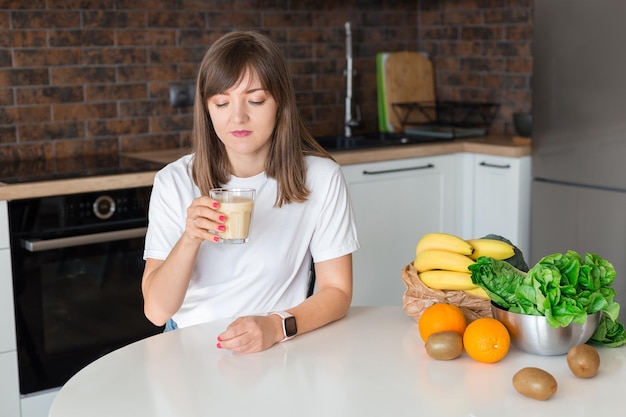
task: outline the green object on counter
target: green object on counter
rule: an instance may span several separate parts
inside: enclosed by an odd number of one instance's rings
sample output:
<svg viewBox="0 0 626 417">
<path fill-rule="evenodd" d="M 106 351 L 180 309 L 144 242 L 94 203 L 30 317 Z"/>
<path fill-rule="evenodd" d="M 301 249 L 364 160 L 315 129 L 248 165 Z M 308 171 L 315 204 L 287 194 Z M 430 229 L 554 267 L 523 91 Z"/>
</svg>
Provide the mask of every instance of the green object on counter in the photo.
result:
<svg viewBox="0 0 626 417">
<path fill-rule="evenodd" d="M 379 131 L 384 133 L 394 131 L 390 126 L 389 120 L 385 86 L 385 64 L 389 54 L 388 52 L 381 52 L 376 55 L 377 85 L 377 94 L 378 116 L 378 121 Z"/>
<path fill-rule="evenodd" d="M 485 239 L 490 239 L 499 240 L 508 243 L 514 247 L 514 255 L 510 258 L 506 259 L 506 263 L 507 262 L 519 270 L 524 272 L 528 272 L 529 268 L 520 249 L 507 239 L 501 236 L 494 234 L 489 234 L 483 237 Z"/>
<path fill-rule="evenodd" d="M 589 342 L 603 345 L 611 347 L 617 347 L 626 343 L 626 337 L 624 325 L 617 320 L 613 321 L 605 315 L 603 315 L 598 327 L 592 336 Z"/>
<path fill-rule="evenodd" d="M 610 346 L 619 346 L 626 343 L 626 337 L 623 324 L 618 321 L 620 306 L 614 299 L 616 292 L 611 286 L 616 275 L 615 270 L 611 263 L 595 254 L 586 254 L 584 258 L 574 251 L 569 251 L 565 254 L 557 253 L 544 257 L 526 273 L 515 268 L 506 261 L 501 261 L 488 257 L 481 257 L 470 268 L 472 282 L 486 291 L 494 303 L 514 313 L 545 316 L 551 327 L 565 327 L 571 323 L 584 324 L 588 313 L 603 312 L 599 327 L 591 338 L 592 342 Z"/>
</svg>

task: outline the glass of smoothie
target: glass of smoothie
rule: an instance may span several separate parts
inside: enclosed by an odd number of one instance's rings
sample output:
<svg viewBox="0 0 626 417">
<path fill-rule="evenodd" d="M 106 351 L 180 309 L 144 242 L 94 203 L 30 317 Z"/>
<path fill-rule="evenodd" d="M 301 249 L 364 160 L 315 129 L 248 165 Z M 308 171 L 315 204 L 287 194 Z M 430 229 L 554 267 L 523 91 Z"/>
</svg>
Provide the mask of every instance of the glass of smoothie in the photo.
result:
<svg viewBox="0 0 626 417">
<path fill-rule="evenodd" d="M 221 243 L 244 243 L 248 241 L 254 203 L 255 193 L 255 189 L 245 188 L 233 189 L 217 188 L 210 190 L 210 197 L 220 202 L 220 206 L 218 210 L 226 215 L 225 228 L 227 229 L 223 232 L 211 231 L 219 236 Z"/>
</svg>

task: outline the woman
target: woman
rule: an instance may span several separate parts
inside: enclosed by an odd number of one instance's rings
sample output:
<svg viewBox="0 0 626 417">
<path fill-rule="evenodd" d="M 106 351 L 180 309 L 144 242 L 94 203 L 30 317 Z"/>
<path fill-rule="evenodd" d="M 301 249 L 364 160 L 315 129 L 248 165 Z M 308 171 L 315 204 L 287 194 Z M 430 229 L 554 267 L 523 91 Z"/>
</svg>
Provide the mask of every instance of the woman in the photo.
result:
<svg viewBox="0 0 626 417">
<path fill-rule="evenodd" d="M 173 162 L 158 173 L 154 183 L 149 212 L 149 224 L 144 255 L 146 262 L 142 285 L 146 315 L 153 323 L 170 329 L 218 319 L 238 317 L 218 336 L 217 347 L 240 352 L 259 352 L 293 335 L 314 330 L 345 315 L 352 299 L 352 254 L 358 247 L 356 230 L 346 186 L 340 168 L 305 128 L 296 108 L 294 89 L 285 58 L 279 48 L 265 36 L 254 32 L 233 32 L 222 37 L 209 49 L 200 66 L 194 106 L 193 153 Z M 249 243 L 224 245 L 210 230 L 224 231 L 224 214 L 219 211 L 219 203 L 208 197 L 210 188 L 256 188 L 255 204 Z M 311 260 L 315 262 L 316 292 L 307 299 L 307 290 Z"/>
</svg>

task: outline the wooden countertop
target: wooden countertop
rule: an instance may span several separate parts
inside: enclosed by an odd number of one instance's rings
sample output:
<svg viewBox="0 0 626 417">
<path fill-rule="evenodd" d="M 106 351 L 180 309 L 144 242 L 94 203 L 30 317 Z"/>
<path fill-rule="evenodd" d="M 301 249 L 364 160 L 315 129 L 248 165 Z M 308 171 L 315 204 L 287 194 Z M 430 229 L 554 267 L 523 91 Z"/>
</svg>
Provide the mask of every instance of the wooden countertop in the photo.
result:
<svg viewBox="0 0 626 417">
<path fill-rule="evenodd" d="M 384 148 L 374 148 L 334 152 L 333 155 L 337 162 L 342 165 L 391 160 L 466 152 L 509 157 L 521 157 L 530 155 L 531 147 L 528 142 L 517 141 L 510 137 L 493 135 L 488 137 L 420 144 L 395 146 Z M 11 200 L 40 197 L 71 193 L 102 191 L 151 185 L 156 172 L 143 172 L 137 173 L 45 181 L 19 184 L 4 184 L 0 182 L 0 200 Z M 190 150 L 178 148 L 173 149 L 125 154 L 125 156 L 166 164 L 175 160 Z"/>
</svg>

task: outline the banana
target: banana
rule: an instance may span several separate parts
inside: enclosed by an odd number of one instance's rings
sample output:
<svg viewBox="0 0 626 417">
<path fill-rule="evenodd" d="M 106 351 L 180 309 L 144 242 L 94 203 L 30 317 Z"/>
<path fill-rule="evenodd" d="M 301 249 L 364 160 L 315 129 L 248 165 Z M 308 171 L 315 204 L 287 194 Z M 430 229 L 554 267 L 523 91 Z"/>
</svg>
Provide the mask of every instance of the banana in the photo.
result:
<svg viewBox="0 0 626 417">
<path fill-rule="evenodd" d="M 473 284 L 471 278 L 471 273 L 446 270 L 429 270 L 418 274 L 419 277 L 426 286 L 433 289 L 446 290 L 468 290 L 480 288 Z"/>
<path fill-rule="evenodd" d="M 490 299 L 489 295 L 486 292 L 483 288 L 479 287 L 472 289 L 463 290 L 464 292 L 471 295 L 475 295 L 481 297 L 485 299 Z"/>
<path fill-rule="evenodd" d="M 469 255 L 473 252 L 473 248 L 470 243 L 459 237 L 451 234 L 443 233 L 430 233 L 424 235 L 419 241 L 416 247 L 416 256 L 426 250 L 436 249 L 449 251 L 465 255 Z"/>
<path fill-rule="evenodd" d="M 425 271 L 438 269 L 445 270 L 463 272 L 469 272 L 468 267 L 475 262 L 468 256 L 453 252 L 435 249 L 429 249 L 431 250 L 426 250 L 417 255 L 413 264 L 418 273 L 424 272 Z"/>
<path fill-rule="evenodd" d="M 491 239 L 482 238 L 478 239 L 470 239 L 466 241 L 474 248 L 473 252 L 470 256 L 473 260 L 477 260 L 481 256 L 491 257 L 497 260 L 502 260 L 510 258 L 514 255 L 514 247 L 507 243 L 499 240 Z"/>
</svg>

